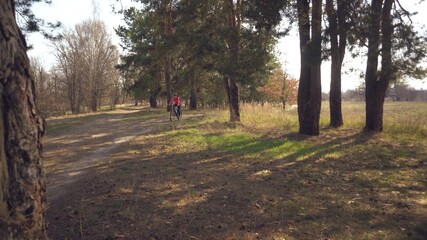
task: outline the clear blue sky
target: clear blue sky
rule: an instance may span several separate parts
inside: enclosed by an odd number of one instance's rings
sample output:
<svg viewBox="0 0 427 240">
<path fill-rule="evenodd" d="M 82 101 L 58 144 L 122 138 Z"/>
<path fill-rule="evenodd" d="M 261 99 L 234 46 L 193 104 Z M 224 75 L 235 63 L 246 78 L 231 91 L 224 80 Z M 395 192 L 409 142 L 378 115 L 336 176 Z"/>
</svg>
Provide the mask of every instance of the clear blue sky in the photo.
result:
<svg viewBox="0 0 427 240">
<path fill-rule="evenodd" d="M 51 5 L 41 4 L 34 4 L 34 11 L 36 15 L 48 21 L 59 21 L 63 23 L 64 27 L 71 28 L 76 24 L 90 18 L 93 12 L 92 0 L 53 0 Z M 299 78 L 299 71 L 300 61 L 298 35 L 295 33 L 280 39 L 277 49 L 279 55 L 279 59 L 287 73 L 296 78 Z M 49 45 L 49 41 L 45 40 L 40 34 L 33 34 L 28 38 L 29 43 L 33 45 L 34 49 L 29 51 L 29 55 L 40 58 L 46 66 L 52 66 L 55 60 L 52 53 L 52 49 Z M 114 28 L 122 23 L 121 16 L 112 13 L 112 6 L 114 3 L 116 7 L 121 7 L 120 3 L 116 3 L 116 0 L 97 0 L 100 12 L 100 17 L 107 25 L 115 43 L 119 42 L 118 38 L 114 36 Z M 422 25 L 427 25 L 427 21 L 422 16 L 427 13 L 427 3 L 416 5 L 419 0 L 406 0 L 401 2 L 406 9 L 411 11 L 417 10 L 420 14 L 413 19 L 415 24 Z M 343 91 L 356 88 L 363 80 L 359 78 L 358 73 L 348 73 L 343 76 L 342 87 Z M 322 64 L 322 92 L 329 92 L 330 62 L 324 61 Z M 358 68 L 364 71 L 365 67 L 365 59 L 353 59 L 347 53 L 344 63 L 344 70 L 348 70 L 351 66 L 354 68 Z M 427 79 L 422 81 L 418 80 L 410 81 L 410 85 L 418 89 L 427 89 Z M 125 7 L 132 4 L 130 0 L 121 0 L 121 4 Z"/>
</svg>

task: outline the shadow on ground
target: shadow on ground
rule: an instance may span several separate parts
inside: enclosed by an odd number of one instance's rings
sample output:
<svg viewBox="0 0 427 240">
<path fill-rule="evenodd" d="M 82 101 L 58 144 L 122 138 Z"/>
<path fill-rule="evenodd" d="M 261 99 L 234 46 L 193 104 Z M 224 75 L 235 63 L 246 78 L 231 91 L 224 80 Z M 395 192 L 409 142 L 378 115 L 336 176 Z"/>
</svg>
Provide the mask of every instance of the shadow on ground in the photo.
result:
<svg viewBox="0 0 427 240">
<path fill-rule="evenodd" d="M 51 202 L 47 213 L 49 222 L 49 234 L 52 239 L 382 239 L 425 239 L 427 226 L 426 193 L 427 179 L 404 177 L 410 175 L 425 176 L 426 168 L 419 150 L 415 147 L 394 151 L 388 143 L 378 143 L 373 136 L 351 130 L 339 135 L 330 135 L 314 138 L 290 134 L 275 138 L 261 137 L 257 139 L 231 139 L 227 145 L 215 145 L 201 149 L 188 144 L 186 151 L 174 147 L 177 143 L 169 138 L 170 127 L 166 127 L 155 121 L 145 120 L 137 123 L 158 127 L 147 132 L 140 132 L 136 138 L 97 156 L 102 160 L 86 169 L 83 175 L 68 185 L 66 191 L 59 195 Z M 88 122 L 87 128 L 60 136 L 45 145 L 49 163 L 60 157 L 49 169 L 51 176 L 67 168 L 81 156 L 86 156 L 113 139 L 123 137 L 120 132 L 138 132 L 135 123 L 126 115 L 105 115 L 95 122 L 118 121 L 119 125 L 104 126 L 101 122 L 96 128 L 93 121 Z M 283 157 L 270 156 L 265 152 L 278 147 L 286 141 L 305 145 L 301 148 L 289 149 L 290 153 Z M 70 153 L 63 155 L 54 149 L 63 148 L 65 143 Z M 67 144 L 64 139 L 79 139 L 82 144 L 77 143 Z M 109 133 L 92 141 L 91 135 Z M 133 116 L 137 119 L 146 113 L 140 112 Z M 209 140 L 217 135 L 202 136 Z"/>
</svg>

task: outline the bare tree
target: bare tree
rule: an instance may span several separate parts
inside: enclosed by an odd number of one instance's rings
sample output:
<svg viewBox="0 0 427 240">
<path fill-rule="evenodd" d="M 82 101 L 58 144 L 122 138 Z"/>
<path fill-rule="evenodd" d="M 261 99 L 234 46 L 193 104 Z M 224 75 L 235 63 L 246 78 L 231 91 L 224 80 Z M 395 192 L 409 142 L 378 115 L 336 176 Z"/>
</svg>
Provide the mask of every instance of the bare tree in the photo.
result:
<svg viewBox="0 0 427 240">
<path fill-rule="evenodd" d="M 31 58 L 30 61 L 30 72 L 34 78 L 35 86 L 35 92 L 37 97 L 37 101 L 36 104 L 41 113 L 46 113 L 49 104 L 48 96 L 49 98 L 48 90 L 49 92 L 49 74 L 43 66 L 43 65 L 40 59 L 36 58 Z"/>
<path fill-rule="evenodd" d="M 107 96 L 111 88 L 116 85 L 115 81 L 119 81 L 117 71 L 114 66 L 118 63 L 118 50 L 113 44 L 110 36 L 107 32 L 105 24 L 101 21 L 96 19 L 92 19 L 76 25 L 74 29 L 64 33 L 61 41 L 54 42 L 56 53 L 58 68 L 62 71 L 64 87 L 67 91 L 67 96 L 72 112 L 77 113 L 81 111 L 83 104 L 93 111 L 97 111 L 103 97 Z"/>
<path fill-rule="evenodd" d="M 80 74 L 79 63 L 80 62 L 78 58 L 80 54 L 79 42 L 76 39 L 71 31 L 63 33 L 63 38 L 59 41 L 53 43 L 55 50 L 55 54 L 57 61 L 57 65 L 55 68 L 60 72 L 57 76 L 60 80 L 62 89 L 69 103 L 69 106 L 72 113 L 78 113 L 81 111 L 81 107 L 83 100 L 83 91 L 82 87 Z"/>
</svg>

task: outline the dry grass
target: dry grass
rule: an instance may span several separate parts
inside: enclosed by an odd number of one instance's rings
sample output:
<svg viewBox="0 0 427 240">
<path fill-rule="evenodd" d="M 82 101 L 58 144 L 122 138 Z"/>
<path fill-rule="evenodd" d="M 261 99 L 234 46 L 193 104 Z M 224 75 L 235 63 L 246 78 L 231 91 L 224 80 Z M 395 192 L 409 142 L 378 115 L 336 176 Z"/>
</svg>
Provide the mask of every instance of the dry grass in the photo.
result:
<svg viewBox="0 0 427 240">
<path fill-rule="evenodd" d="M 289 109 L 285 113 L 273 106 L 242 105 L 242 123 L 232 124 L 227 122 L 228 112 L 224 110 L 214 110 L 184 113 L 185 118 L 178 130 L 172 130 L 172 126 L 159 127 L 157 131 L 137 138 L 128 144 L 122 145 L 108 156 L 109 163 L 95 170 L 92 174 L 75 185 L 72 193 L 51 206 L 49 216 L 51 224 L 59 224 L 59 228 L 52 232 L 52 236 L 59 239 L 76 239 L 82 236 L 86 239 L 425 239 L 427 226 L 427 144 L 425 135 L 425 105 L 396 104 L 386 103 L 385 123 L 400 126 L 376 135 L 362 133 L 364 108 L 362 104 L 352 103 L 344 106 L 345 127 L 338 129 L 327 128 L 326 109 L 322 112 L 322 135 L 315 137 L 301 136 L 295 133 L 298 129 L 295 109 Z M 402 115 L 422 117 L 407 120 Z"/>
<path fill-rule="evenodd" d="M 427 103 L 419 102 L 386 102 L 384 106 L 384 129 L 383 136 L 389 138 L 394 138 L 398 137 L 401 140 L 424 140 L 427 136 Z M 298 131 L 298 118 L 296 106 L 287 107 L 285 111 L 280 106 L 272 104 L 241 104 L 241 113 L 242 123 L 249 128 L 256 129 L 262 132 L 269 132 L 278 131 L 287 133 Z M 365 122 L 365 106 L 363 102 L 343 102 L 343 111 L 344 125 L 341 129 L 363 129 Z M 222 122 L 227 121 L 229 117 L 228 111 L 216 109 L 218 110 L 209 110 L 207 114 L 209 120 Z M 328 102 L 323 102 L 320 121 L 320 128 L 327 129 L 329 125 L 329 107 Z"/>
</svg>

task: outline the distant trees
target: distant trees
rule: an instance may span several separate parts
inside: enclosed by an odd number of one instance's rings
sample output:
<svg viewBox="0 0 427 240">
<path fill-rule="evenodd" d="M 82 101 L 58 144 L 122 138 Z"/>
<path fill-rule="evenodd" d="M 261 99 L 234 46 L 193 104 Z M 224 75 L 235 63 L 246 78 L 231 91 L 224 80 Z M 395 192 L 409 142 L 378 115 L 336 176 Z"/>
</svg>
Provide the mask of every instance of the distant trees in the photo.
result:
<svg viewBox="0 0 427 240">
<path fill-rule="evenodd" d="M 404 81 L 402 80 L 396 80 L 391 82 L 388 90 L 386 94 L 386 97 L 388 97 L 395 101 L 414 101 L 416 96 L 412 93 L 416 92 Z"/>
<path fill-rule="evenodd" d="M 80 113 L 84 107 L 88 107 L 92 111 L 97 111 L 101 103 L 102 99 L 106 96 L 111 96 L 110 93 L 114 93 L 112 103 L 117 102 L 117 87 L 119 79 L 115 66 L 118 62 L 118 52 L 106 30 L 105 24 L 98 19 L 92 19 L 76 25 L 74 30 L 64 31 L 63 38 L 59 41 L 53 42 L 55 53 L 57 59 L 56 72 L 68 101 L 72 113 Z"/>
<path fill-rule="evenodd" d="M 119 54 L 117 49 L 113 44 L 110 36 L 107 32 L 106 26 L 102 21 L 95 19 L 91 19 L 76 25 L 74 29 L 66 30 L 62 33 L 62 38 L 52 42 L 56 59 L 56 64 L 47 70 L 39 59 L 30 59 L 31 65 L 31 73 L 35 81 L 35 88 L 37 95 L 37 105 L 44 117 L 57 114 L 62 114 L 68 111 L 75 113 L 80 113 L 84 111 L 97 111 L 101 105 L 109 105 L 113 108 L 115 104 L 118 104 L 123 93 L 123 82 L 116 67 L 119 61 Z"/>
<path fill-rule="evenodd" d="M 397 79 L 391 82 L 385 96 L 385 100 L 390 101 L 427 101 L 427 90 L 417 90 L 410 86 L 405 80 L 401 79 Z M 343 93 L 343 100 L 350 101 L 365 101 L 365 83 L 363 82 L 355 89 L 350 89 Z"/>
<path fill-rule="evenodd" d="M 281 102 L 283 106 L 283 109 L 285 109 L 287 105 L 292 105 L 296 104 L 297 100 L 298 84 L 298 80 L 290 78 L 282 69 L 278 67 L 272 73 L 270 78 L 265 85 L 257 88 L 257 91 L 264 95 L 261 98 L 261 100 L 265 100 L 271 102 Z"/>
<path fill-rule="evenodd" d="M 30 58 L 30 71 L 34 79 L 35 84 L 36 100 L 36 104 L 42 115 L 46 117 L 56 113 L 61 113 L 65 112 L 67 108 L 66 103 L 62 97 L 62 91 L 60 81 L 57 74 L 53 69 L 51 70 L 46 69 L 43 65 L 43 63 L 40 59 L 34 58 Z"/>
</svg>

